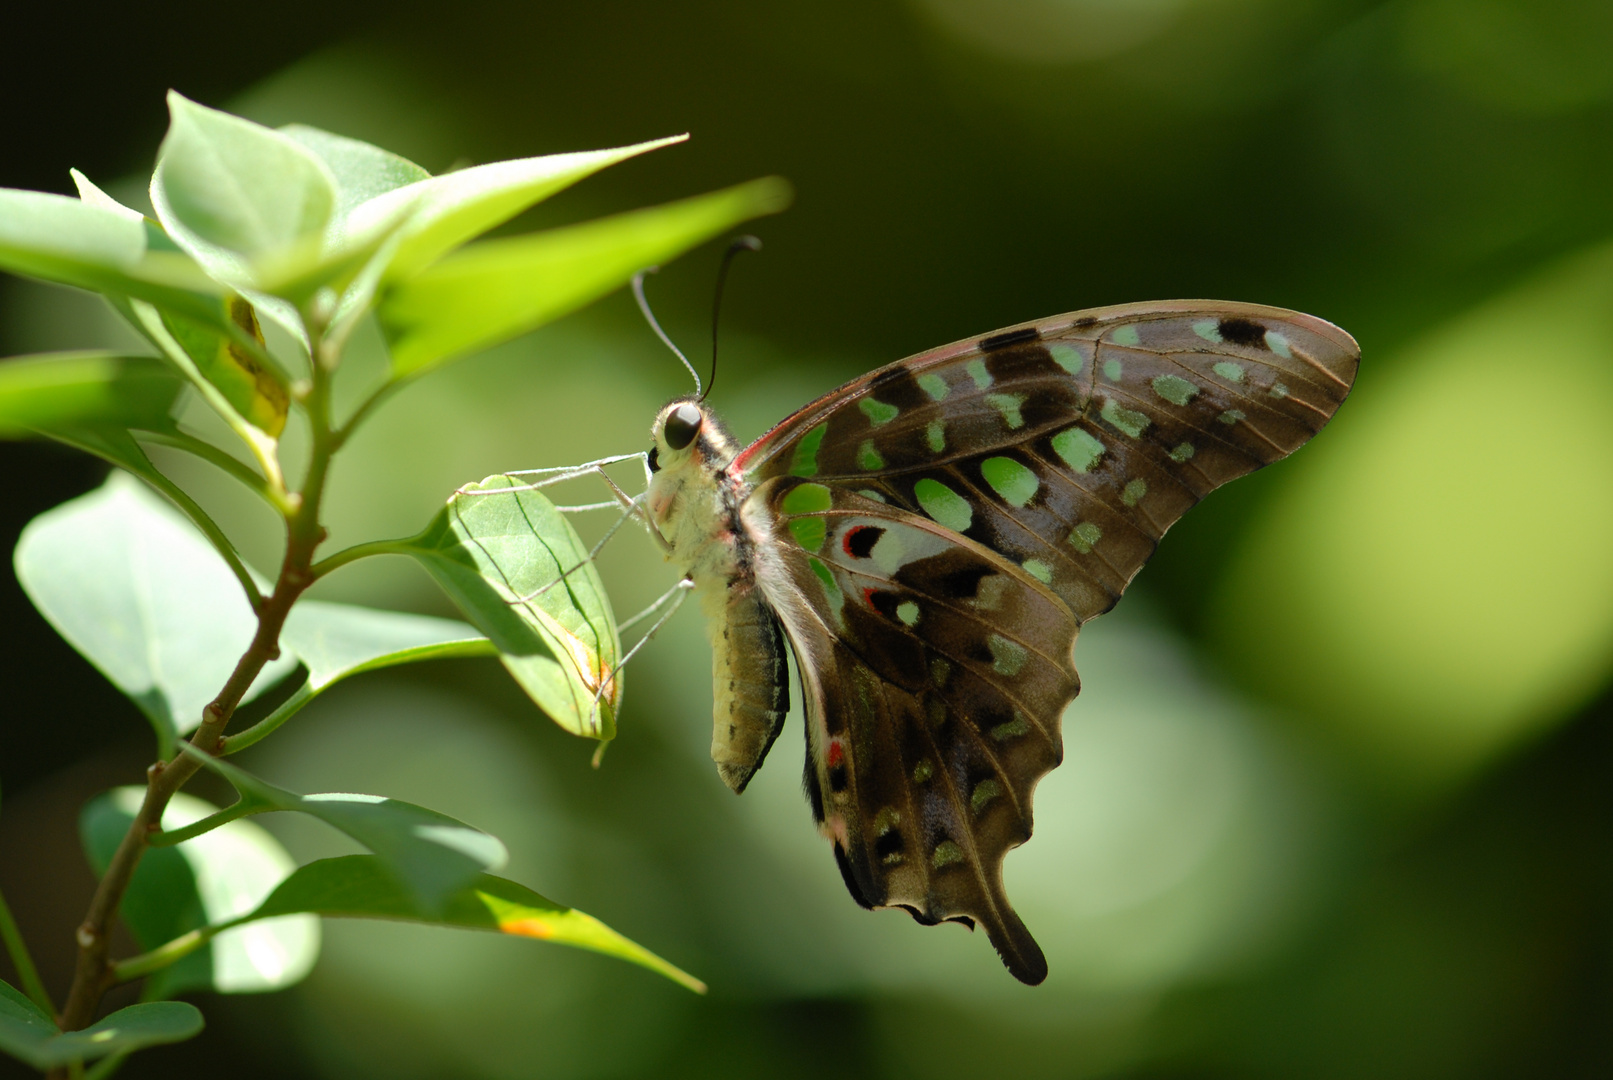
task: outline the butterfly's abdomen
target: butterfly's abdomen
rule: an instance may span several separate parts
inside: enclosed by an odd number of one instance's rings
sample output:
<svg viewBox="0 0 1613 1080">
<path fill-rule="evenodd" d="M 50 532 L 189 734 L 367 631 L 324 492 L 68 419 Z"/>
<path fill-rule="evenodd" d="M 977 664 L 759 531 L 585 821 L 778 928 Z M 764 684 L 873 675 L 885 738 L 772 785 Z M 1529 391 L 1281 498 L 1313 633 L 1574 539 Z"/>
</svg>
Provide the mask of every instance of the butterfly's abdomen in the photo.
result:
<svg viewBox="0 0 1613 1080">
<path fill-rule="evenodd" d="M 788 711 L 788 675 L 784 641 L 779 622 L 749 580 L 733 580 L 702 599 L 719 601 L 722 610 L 708 612 L 707 624 L 712 638 L 714 687 L 714 725 L 711 755 L 724 781 L 737 793 L 743 791 L 778 735 Z"/>
</svg>

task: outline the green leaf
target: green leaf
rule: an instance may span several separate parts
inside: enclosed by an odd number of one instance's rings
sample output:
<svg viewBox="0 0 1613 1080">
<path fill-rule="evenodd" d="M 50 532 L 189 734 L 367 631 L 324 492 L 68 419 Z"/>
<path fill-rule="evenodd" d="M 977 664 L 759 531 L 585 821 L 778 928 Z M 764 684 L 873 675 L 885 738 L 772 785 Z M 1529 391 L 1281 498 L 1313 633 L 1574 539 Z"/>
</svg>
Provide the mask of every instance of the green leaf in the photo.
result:
<svg viewBox="0 0 1613 1080">
<path fill-rule="evenodd" d="M 394 378 L 413 375 L 454 356 L 489 346 L 552 321 L 595 300 L 627 282 L 637 271 L 670 259 L 750 218 L 782 211 L 790 200 L 790 188 L 780 179 L 768 178 L 690 199 L 522 237 L 483 242 L 446 257 L 385 295 L 377 311 L 391 347 Z"/>
<path fill-rule="evenodd" d="M 234 575 L 206 541 L 157 497 L 127 475 L 114 472 L 102 488 L 39 515 L 24 530 L 13 559 L 18 579 L 36 607 L 69 643 L 139 705 L 150 719 L 167 754 L 178 736 L 200 725 L 203 710 L 224 684 L 255 632 L 256 619 Z M 242 699 L 247 701 L 280 680 L 294 668 L 296 659 L 288 654 L 268 663 Z"/>
<path fill-rule="evenodd" d="M 575 530 L 546 497 L 501 474 L 459 490 L 423 533 L 400 548 L 417 559 L 466 615 L 495 645 L 505 666 L 533 699 L 566 731 L 602 740 L 615 738 L 615 713 L 621 698 L 620 642 L 611 608 L 599 576 Z"/>
<path fill-rule="evenodd" d="M 276 787 L 236 767 L 195 749 L 187 742 L 182 749 L 228 780 L 241 795 L 245 813 L 288 811 L 308 814 L 353 838 L 378 855 L 389 873 L 405 888 L 423 910 L 439 911 L 446 898 L 487 870 L 501 868 L 509 858 L 500 840 L 446 815 L 406 802 L 375 796 L 346 793 L 301 795 Z"/>
<path fill-rule="evenodd" d="M 166 231 L 218 279 L 238 287 L 257 285 L 250 263 L 265 257 L 282 257 L 295 248 L 319 250 L 336 205 L 336 181 L 321 159 L 292 138 L 241 118 L 200 105 L 170 91 L 170 126 L 162 145 L 151 189 L 153 204 Z"/>
<path fill-rule="evenodd" d="M 390 202 L 415 199 L 412 214 L 395 251 L 391 255 L 384 276 L 388 282 L 410 277 L 457 247 L 596 172 L 634 156 L 686 140 L 685 134 L 618 148 L 501 161 L 459 170 L 385 196 L 367 209 L 370 214 L 386 213 Z"/>
<path fill-rule="evenodd" d="M 156 358 L 125 356 L 108 352 L 72 352 L 18 357 L 0 362 L 0 438 L 15 438 L 89 426 L 171 430 L 170 413 L 184 383 L 168 366 Z"/>
<path fill-rule="evenodd" d="M 454 656 L 494 656 L 493 644 L 464 622 L 330 602 L 302 600 L 290 611 L 282 635 L 282 645 L 292 650 L 309 670 L 308 683 L 320 691 L 339 680 L 361 672 L 424 659 Z"/>
<path fill-rule="evenodd" d="M 233 753 L 252 745 L 276 729 L 329 686 L 342 679 L 366 671 L 430 659 L 497 655 L 494 645 L 463 622 L 327 602 L 300 600 L 289 614 L 281 635 L 281 646 L 294 654 L 308 670 L 307 681 L 268 717 L 252 727 L 227 738 L 224 753 Z"/>
<path fill-rule="evenodd" d="M 0 189 L 0 269 L 94 291 L 143 299 L 204 322 L 221 320 L 218 298 L 223 289 L 182 252 L 158 250 L 149 245 L 147 224 L 112 209 L 64 196 L 12 189 Z"/>
<path fill-rule="evenodd" d="M 204 1025 L 201 1013 L 192 1004 L 170 1001 L 142 1003 L 120 1009 L 84 1030 L 62 1034 L 53 1021 L 13 988 L 0 981 L 0 1050 L 41 1070 L 97 1059 L 113 1053 L 128 1053 L 145 1047 L 183 1041 L 200 1033 Z"/>
<path fill-rule="evenodd" d="M 335 218 L 344 222 L 356 207 L 388 192 L 432 178 L 426 170 L 402 157 L 363 141 L 346 137 L 301 124 L 290 124 L 277 129 L 280 133 L 302 145 L 323 161 L 336 181 L 337 193 Z"/>
<path fill-rule="evenodd" d="M 288 379 L 266 348 L 252 304 L 240 294 L 229 291 L 211 302 L 205 320 L 110 292 L 107 297 L 114 309 L 162 352 L 167 359 L 198 387 L 206 401 L 240 434 L 260 459 L 272 459 L 273 441 L 282 430 L 289 402 Z M 159 225 L 113 199 L 77 171 L 71 171 L 82 201 L 141 224 L 149 247 L 180 251 Z M 302 335 L 301 320 L 278 300 L 262 298 L 294 335 Z M 274 476 L 276 470 L 265 463 L 267 472 Z"/>
<path fill-rule="evenodd" d="M 301 867 L 253 912 L 238 923 L 308 911 L 329 917 L 358 917 L 423 922 L 545 940 L 599 952 L 643 966 L 702 994 L 705 984 L 623 936 L 590 915 L 556 903 L 515 882 L 485 874 L 452 895 L 439 915 L 426 914 L 396 883 L 373 856 L 354 855 L 317 861 Z"/>
<path fill-rule="evenodd" d="M 268 355 L 253 305 L 244 296 L 231 292 L 223 300 L 224 315 L 259 347 L 254 352 L 230 336 L 219 333 L 211 327 L 178 315 L 161 313 L 162 323 L 179 346 L 194 362 L 199 375 L 217 388 L 238 416 L 274 440 L 283 432 L 290 402 L 289 385 L 282 372 L 266 361 Z"/>
<path fill-rule="evenodd" d="M 153 848 L 143 855 L 119 912 L 140 947 L 154 949 L 190 931 L 232 920 L 255 909 L 296 867 L 274 837 L 252 822 L 234 821 L 174 847 Z M 315 918 L 296 918 L 253 926 L 214 937 L 205 946 L 159 972 L 149 992 L 172 995 L 197 987 L 228 993 L 262 992 L 292 985 L 308 973 L 319 951 L 320 929 Z M 145 788 L 132 786 L 114 789 L 91 800 L 80 815 L 80 832 L 85 852 L 96 875 L 102 875 L 143 801 Z M 217 807 L 182 792 L 174 796 L 163 814 L 162 827 L 172 832 L 217 813 Z"/>
</svg>

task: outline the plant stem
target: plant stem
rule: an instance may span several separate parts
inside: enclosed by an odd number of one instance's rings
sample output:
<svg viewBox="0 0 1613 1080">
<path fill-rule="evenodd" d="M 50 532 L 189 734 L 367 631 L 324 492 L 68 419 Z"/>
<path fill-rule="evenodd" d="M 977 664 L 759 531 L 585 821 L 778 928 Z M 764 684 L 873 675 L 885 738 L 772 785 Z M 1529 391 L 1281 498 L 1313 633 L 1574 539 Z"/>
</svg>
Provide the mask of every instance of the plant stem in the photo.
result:
<svg viewBox="0 0 1613 1080">
<path fill-rule="evenodd" d="M 55 1006 L 41 980 L 36 967 L 4 896 L 0 893 L 0 936 L 13 963 L 23 990 L 32 1001 L 51 1015 L 55 1015 Z"/>
<path fill-rule="evenodd" d="M 252 641 L 216 698 L 204 709 L 203 722 L 189 741 L 207 753 L 218 753 L 227 726 L 239 702 L 265 664 L 279 655 L 279 636 L 292 605 L 315 580 L 310 570 L 315 550 L 325 537 L 319 518 L 334 443 L 330 426 L 330 385 L 335 359 L 326 354 L 318 327 L 310 326 L 314 358 L 312 383 L 306 403 L 313 439 L 308 473 L 287 517 L 287 541 L 282 566 L 273 590 L 258 609 L 258 626 Z M 93 1022 L 103 994 L 116 980 L 109 958 L 110 928 L 134 872 L 153 835 L 160 832 L 163 813 L 171 798 L 201 767 L 199 759 L 180 752 L 165 762 L 160 761 L 148 769 L 146 797 L 101 879 L 77 935 L 79 950 L 74 978 L 59 1023 L 64 1031 L 80 1030 Z"/>
<path fill-rule="evenodd" d="M 314 564 L 311 568 L 311 572 L 316 579 L 360 558 L 383 554 L 408 554 L 409 545 L 419 537 L 364 542 L 341 550 Z"/>
</svg>

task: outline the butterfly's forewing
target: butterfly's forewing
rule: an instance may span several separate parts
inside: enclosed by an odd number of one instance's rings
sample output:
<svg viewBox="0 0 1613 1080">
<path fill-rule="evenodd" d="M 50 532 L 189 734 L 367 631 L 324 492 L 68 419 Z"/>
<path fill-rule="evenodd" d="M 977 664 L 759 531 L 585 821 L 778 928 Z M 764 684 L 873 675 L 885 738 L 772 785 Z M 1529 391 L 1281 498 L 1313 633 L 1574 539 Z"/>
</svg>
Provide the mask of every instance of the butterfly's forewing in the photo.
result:
<svg viewBox="0 0 1613 1080">
<path fill-rule="evenodd" d="M 1353 383 L 1359 351 L 1347 333 L 1311 316 L 1250 305 L 1185 301 L 1077 312 L 938 349 L 873 372 L 810 405 L 737 456 L 730 470 L 755 488 L 743 515 L 760 544 L 756 580 L 795 645 L 808 701 L 809 774 L 852 892 L 866 904 L 908 906 L 921 919 L 968 917 L 984 923 L 1013 973 L 1039 982 L 1046 964 L 1002 895 L 999 866 L 1006 851 L 1029 837 L 1032 787 L 1060 760 L 1059 718 L 1078 688 L 1071 650 L 1079 623 L 1111 608 L 1171 524 L 1210 490 L 1296 450 L 1332 416 Z M 914 773 L 926 753 L 949 778 L 927 790 Z M 924 683 L 938 660 L 957 684 Z M 888 858 L 893 828 L 901 830 L 902 860 Z"/>
<path fill-rule="evenodd" d="M 856 490 L 930 517 L 1006 555 L 1059 593 L 1081 621 L 1108 610 L 1175 520 L 1212 489 L 1296 450 L 1329 419 L 1351 387 L 1359 355 L 1353 338 L 1324 321 L 1284 310 L 1247 305 L 1188 301 L 1077 312 L 939 349 L 878 370 L 818 400 L 748 448 L 732 466 L 753 482 L 790 474 Z"/>
</svg>

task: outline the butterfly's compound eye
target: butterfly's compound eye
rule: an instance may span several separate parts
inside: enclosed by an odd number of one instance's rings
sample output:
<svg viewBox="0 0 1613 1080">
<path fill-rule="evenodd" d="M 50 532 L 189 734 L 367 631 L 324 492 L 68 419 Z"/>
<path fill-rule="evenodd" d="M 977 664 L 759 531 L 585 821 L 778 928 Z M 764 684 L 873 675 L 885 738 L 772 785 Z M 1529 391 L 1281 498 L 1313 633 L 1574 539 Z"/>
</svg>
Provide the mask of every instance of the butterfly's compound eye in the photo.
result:
<svg viewBox="0 0 1613 1080">
<path fill-rule="evenodd" d="M 700 409 L 692 403 L 684 403 L 670 413 L 666 418 L 663 429 L 663 436 L 670 450 L 682 450 L 693 441 L 700 428 L 702 417 Z"/>
</svg>

